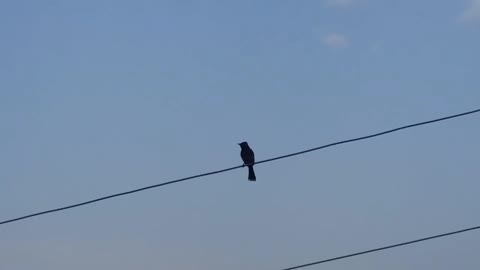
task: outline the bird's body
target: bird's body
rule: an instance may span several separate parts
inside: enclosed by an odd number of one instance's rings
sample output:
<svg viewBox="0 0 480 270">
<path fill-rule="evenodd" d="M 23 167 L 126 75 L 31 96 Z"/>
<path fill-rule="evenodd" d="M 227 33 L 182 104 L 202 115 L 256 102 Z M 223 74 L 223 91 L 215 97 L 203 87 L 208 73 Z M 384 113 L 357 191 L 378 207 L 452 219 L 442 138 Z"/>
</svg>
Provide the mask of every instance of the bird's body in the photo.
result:
<svg viewBox="0 0 480 270">
<path fill-rule="evenodd" d="M 253 169 L 253 165 L 255 162 L 254 152 L 253 151 L 249 146 L 247 142 L 241 142 L 243 143 L 239 143 L 239 144 L 241 148 L 241 152 L 240 154 L 243 161 L 245 166 L 247 166 L 249 171 L 248 176 L 248 180 L 251 181 L 256 181 L 256 177 Z"/>
</svg>

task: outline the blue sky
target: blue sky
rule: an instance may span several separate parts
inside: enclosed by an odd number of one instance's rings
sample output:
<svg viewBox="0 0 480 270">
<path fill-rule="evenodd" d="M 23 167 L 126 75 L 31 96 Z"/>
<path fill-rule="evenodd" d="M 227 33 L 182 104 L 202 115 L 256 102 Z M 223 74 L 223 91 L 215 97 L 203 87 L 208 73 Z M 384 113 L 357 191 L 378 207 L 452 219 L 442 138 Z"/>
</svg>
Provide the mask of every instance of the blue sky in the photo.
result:
<svg viewBox="0 0 480 270">
<path fill-rule="evenodd" d="M 191 175 L 241 164 L 237 142 L 248 140 L 259 160 L 407 124 L 479 108 L 480 1 L 391 1 L 369 0 L 240 1 L 28 1 L 1 1 L 0 6 L 0 220 Z M 12 270 L 35 269 L 202 269 L 276 269 L 479 224 L 478 209 L 478 162 L 480 126 L 476 115 L 401 132 L 371 140 L 256 166 L 257 183 L 247 181 L 247 170 L 239 170 L 106 201 L 97 204 L 0 226 L 0 268 Z M 472 233 L 336 262 L 308 269 L 439 269 L 479 269 L 480 233 Z"/>
</svg>

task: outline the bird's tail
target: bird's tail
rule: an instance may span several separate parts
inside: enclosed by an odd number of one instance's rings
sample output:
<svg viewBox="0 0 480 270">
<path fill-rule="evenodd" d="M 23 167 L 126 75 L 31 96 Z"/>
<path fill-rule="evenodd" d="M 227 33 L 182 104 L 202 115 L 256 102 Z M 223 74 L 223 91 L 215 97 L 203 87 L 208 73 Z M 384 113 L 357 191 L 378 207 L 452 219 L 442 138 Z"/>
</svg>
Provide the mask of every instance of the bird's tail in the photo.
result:
<svg viewBox="0 0 480 270">
<path fill-rule="evenodd" d="M 254 166 L 248 166 L 248 180 L 251 181 L 256 181 L 256 178 L 255 173 L 253 167 Z"/>
</svg>

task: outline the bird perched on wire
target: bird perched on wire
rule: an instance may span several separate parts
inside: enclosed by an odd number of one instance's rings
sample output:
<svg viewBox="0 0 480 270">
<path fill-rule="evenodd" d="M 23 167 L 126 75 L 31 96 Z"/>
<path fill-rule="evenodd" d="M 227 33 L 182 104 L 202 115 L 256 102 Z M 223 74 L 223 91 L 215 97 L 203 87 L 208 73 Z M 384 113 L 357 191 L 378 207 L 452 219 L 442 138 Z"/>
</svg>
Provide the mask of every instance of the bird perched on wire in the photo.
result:
<svg viewBox="0 0 480 270">
<path fill-rule="evenodd" d="M 248 168 L 248 180 L 251 181 L 256 181 L 256 177 L 254 172 L 253 165 L 255 162 L 254 152 L 253 151 L 249 146 L 247 142 L 241 142 L 239 144 L 241 148 L 241 152 L 240 154 L 245 166 L 249 167 Z"/>
</svg>

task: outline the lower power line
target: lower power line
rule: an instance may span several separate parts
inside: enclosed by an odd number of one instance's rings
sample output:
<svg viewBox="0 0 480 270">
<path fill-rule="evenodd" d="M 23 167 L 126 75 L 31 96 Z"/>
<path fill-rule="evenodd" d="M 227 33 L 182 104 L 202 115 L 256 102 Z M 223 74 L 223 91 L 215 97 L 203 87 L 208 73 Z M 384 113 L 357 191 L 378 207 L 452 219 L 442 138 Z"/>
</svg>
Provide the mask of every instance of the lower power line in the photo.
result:
<svg viewBox="0 0 480 270">
<path fill-rule="evenodd" d="M 440 238 L 448 236 L 462 233 L 466 232 L 480 229 L 480 226 L 472 227 L 460 230 L 450 232 L 436 235 L 418 239 L 405 242 L 391 245 L 373 249 L 368 250 L 354 253 L 323 260 L 304 264 L 287 268 L 281 270 L 289 270 L 298 269 L 311 266 L 325 263 L 333 261 L 345 259 L 351 257 L 358 256 L 370 253 L 372 253 L 388 249 L 396 248 L 397 247 L 409 245 L 420 242 L 431 240 L 436 238 Z"/>
</svg>

